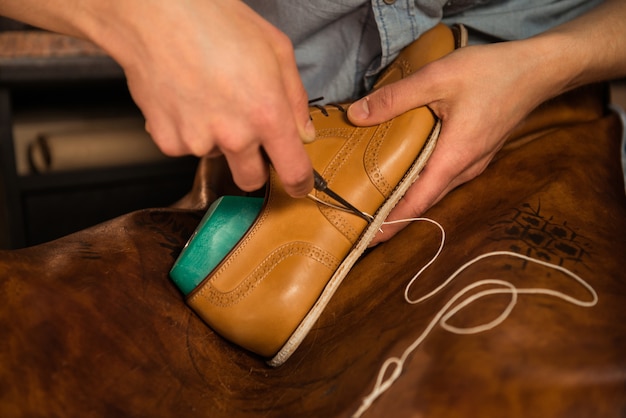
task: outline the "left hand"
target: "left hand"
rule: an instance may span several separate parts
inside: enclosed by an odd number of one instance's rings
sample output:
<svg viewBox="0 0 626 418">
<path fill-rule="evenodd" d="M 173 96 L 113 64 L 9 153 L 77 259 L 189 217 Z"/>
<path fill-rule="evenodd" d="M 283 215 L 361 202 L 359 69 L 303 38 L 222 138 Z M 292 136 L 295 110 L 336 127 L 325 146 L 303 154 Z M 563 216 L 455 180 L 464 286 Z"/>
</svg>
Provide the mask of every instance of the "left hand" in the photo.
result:
<svg viewBox="0 0 626 418">
<path fill-rule="evenodd" d="M 406 78 L 395 83 L 385 86 L 352 104 L 348 111 L 348 116 L 352 123 L 362 126 L 378 124 L 391 119 L 413 108 L 428 105 L 442 121 L 442 128 L 437 145 L 421 175 L 386 219 L 395 220 L 418 217 L 452 190 L 482 173 L 513 129 L 539 104 L 559 90 L 560 86 L 551 86 L 542 76 L 541 59 L 533 48 L 528 48 L 525 41 L 510 42 L 462 48 L 428 65 Z M 375 245 L 390 238 L 408 224 L 385 225 L 370 245 Z"/>
</svg>

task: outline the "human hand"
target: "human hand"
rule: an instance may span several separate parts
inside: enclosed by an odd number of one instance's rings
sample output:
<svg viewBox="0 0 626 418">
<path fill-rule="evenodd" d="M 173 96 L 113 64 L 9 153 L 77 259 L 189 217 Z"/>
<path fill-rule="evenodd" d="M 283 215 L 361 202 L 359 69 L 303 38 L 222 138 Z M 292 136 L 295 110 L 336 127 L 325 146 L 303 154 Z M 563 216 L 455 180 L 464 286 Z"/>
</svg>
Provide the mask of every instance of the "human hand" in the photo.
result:
<svg viewBox="0 0 626 418">
<path fill-rule="evenodd" d="M 194 0 L 186 2 L 116 2 L 118 20 L 109 22 L 110 30 L 103 36 L 95 35 L 124 69 L 131 94 L 146 118 L 146 128 L 162 151 L 169 155 L 193 154 L 197 156 L 224 154 L 230 166 L 234 181 L 242 190 L 251 191 L 260 188 L 268 177 L 268 158 L 288 193 L 295 197 L 305 196 L 313 187 L 312 166 L 302 144 L 313 139 L 316 133 L 309 118 L 308 99 L 297 70 L 292 46 L 288 38 L 242 2 L 233 0 L 215 2 Z"/>
<path fill-rule="evenodd" d="M 418 217 L 456 187 L 476 177 L 483 171 L 514 128 L 531 110 L 559 89 L 543 79 L 540 63 L 534 50 L 523 41 L 488 45 L 462 48 L 426 66 L 403 80 L 383 87 L 351 105 L 348 111 L 348 118 L 357 125 L 367 126 L 381 123 L 416 107 L 428 105 L 442 121 L 442 128 L 437 145 L 421 175 L 386 219 L 394 220 Z M 390 238 L 407 224 L 384 225 L 370 245 L 375 245 Z"/>
</svg>

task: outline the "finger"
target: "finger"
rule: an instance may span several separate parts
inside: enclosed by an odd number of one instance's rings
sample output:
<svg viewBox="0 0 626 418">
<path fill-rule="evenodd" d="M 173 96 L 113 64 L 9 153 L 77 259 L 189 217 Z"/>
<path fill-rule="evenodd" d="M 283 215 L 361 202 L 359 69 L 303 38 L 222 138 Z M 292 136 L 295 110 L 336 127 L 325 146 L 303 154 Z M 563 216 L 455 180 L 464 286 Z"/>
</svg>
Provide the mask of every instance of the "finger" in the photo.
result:
<svg viewBox="0 0 626 418">
<path fill-rule="evenodd" d="M 233 179 L 240 188 L 247 191 L 258 189 L 267 179 L 269 162 L 273 165 L 286 192 L 293 197 L 305 197 L 313 187 L 313 171 L 310 160 L 299 136 L 295 122 L 291 116 L 291 108 L 285 99 L 286 93 L 282 90 L 282 86 L 279 82 L 274 88 L 254 100 L 258 108 L 248 113 L 247 125 L 227 123 L 214 124 L 212 132 L 220 138 L 220 148 L 226 157 L 233 172 Z"/>
<path fill-rule="evenodd" d="M 309 116 L 308 97 L 299 73 L 292 44 L 288 37 L 266 21 L 260 21 L 262 31 L 271 32 L 272 46 L 280 76 L 280 85 L 271 90 L 273 95 L 264 99 L 264 112 L 255 114 L 262 119 L 257 121 L 257 134 L 264 150 L 269 158 L 286 192 L 293 197 L 304 197 L 313 189 L 313 172 L 310 160 L 305 151 L 302 142 L 307 143 L 315 140 L 315 130 Z"/>
<path fill-rule="evenodd" d="M 268 165 L 259 147 L 251 146 L 237 152 L 224 151 L 224 155 L 228 163 L 234 183 L 242 190 L 248 192 L 254 191 L 260 189 L 266 183 L 269 173 Z"/>
<path fill-rule="evenodd" d="M 276 127 L 271 133 L 272 137 L 263 142 L 263 146 L 286 192 L 293 197 L 304 197 L 313 189 L 313 168 L 309 157 L 299 137 L 295 123 L 287 124 L 277 121 L 272 125 Z M 289 108 L 285 108 L 283 112 L 288 112 Z"/>
<path fill-rule="evenodd" d="M 165 123 L 164 117 L 160 118 L 156 117 L 145 121 L 145 131 L 150 135 L 154 142 L 165 155 L 175 157 L 186 155 L 191 152 L 190 148 L 181 140 L 177 132 L 173 127 L 174 125 L 169 123 Z"/>
<path fill-rule="evenodd" d="M 289 37 L 270 23 L 264 20 L 257 21 L 261 31 L 269 34 L 273 51 L 277 61 L 281 74 L 282 81 L 287 100 L 300 137 L 302 142 L 309 143 L 315 139 L 315 129 L 309 117 L 308 96 L 301 79 L 296 60 L 293 45 Z"/>
<path fill-rule="evenodd" d="M 287 63 L 281 66 L 283 81 L 287 97 L 292 113 L 293 119 L 297 127 L 300 138 L 304 143 L 311 143 L 315 138 L 315 129 L 310 116 L 308 102 L 308 96 L 301 79 L 296 63 L 293 48 L 288 48 L 290 49 L 280 55 L 281 60 Z"/>
<path fill-rule="evenodd" d="M 284 126 L 285 130 L 282 134 L 284 139 L 278 147 L 279 141 L 273 141 L 265 147 L 268 154 L 287 193 L 294 197 L 304 197 L 313 189 L 313 171 L 310 160 L 301 143 L 294 143 L 289 123 Z M 277 53 L 279 60 L 283 62 L 281 66 L 282 78 L 285 91 L 287 97 L 289 110 L 296 128 L 300 142 L 309 143 L 315 139 L 315 130 L 309 113 L 308 96 L 301 79 L 296 63 L 293 48 L 289 41 L 287 48 L 283 43 L 284 48 Z"/>
<path fill-rule="evenodd" d="M 348 117 L 353 124 L 360 126 L 369 126 L 382 123 L 402 114 L 403 113 L 414 108 L 430 103 L 431 100 L 427 92 L 419 89 L 421 76 L 420 73 L 416 73 L 409 77 L 383 87 L 352 103 L 348 110 Z"/>
</svg>

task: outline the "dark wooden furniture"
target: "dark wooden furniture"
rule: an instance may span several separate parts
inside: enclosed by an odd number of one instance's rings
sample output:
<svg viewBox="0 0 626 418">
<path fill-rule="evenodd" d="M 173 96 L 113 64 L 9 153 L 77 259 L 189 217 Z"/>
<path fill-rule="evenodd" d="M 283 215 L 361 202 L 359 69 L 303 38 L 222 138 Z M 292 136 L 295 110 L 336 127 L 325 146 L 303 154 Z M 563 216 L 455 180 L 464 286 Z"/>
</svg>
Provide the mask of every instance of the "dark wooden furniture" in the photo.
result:
<svg viewBox="0 0 626 418">
<path fill-rule="evenodd" d="M 31 174 L 19 175 L 16 169 L 13 129 L 14 119 L 25 112 L 63 111 L 67 114 L 74 112 L 105 113 L 109 115 L 141 115 L 130 97 L 121 68 L 99 48 L 86 41 L 33 29 L 0 31 L 0 248 L 18 248 L 48 241 L 136 209 L 169 205 L 186 193 L 191 186 L 197 163 L 195 158 L 173 158 L 158 162 L 111 168 L 88 169 L 77 172 L 61 172 L 42 175 Z"/>
</svg>

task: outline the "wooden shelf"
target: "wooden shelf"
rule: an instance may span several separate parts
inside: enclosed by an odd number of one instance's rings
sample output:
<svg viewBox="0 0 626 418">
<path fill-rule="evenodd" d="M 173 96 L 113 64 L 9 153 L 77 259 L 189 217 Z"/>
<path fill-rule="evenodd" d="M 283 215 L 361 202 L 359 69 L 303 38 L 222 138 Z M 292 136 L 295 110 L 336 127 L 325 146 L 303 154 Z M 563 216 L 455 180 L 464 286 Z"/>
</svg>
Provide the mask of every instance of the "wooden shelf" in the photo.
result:
<svg viewBox="0 0 626 418">
<path fill-rule="evenodd" d="M 0 32 L 0 83 L 22 83 L 33 82 L 38 83 L 54 81 L 119 79 L 123 77 L 123 72 L 120 66 L 103 51 L 98 47 L 87 41 L 49 32 L 33 30 L 26 31 L 14 31 Z"/>
</svg>

